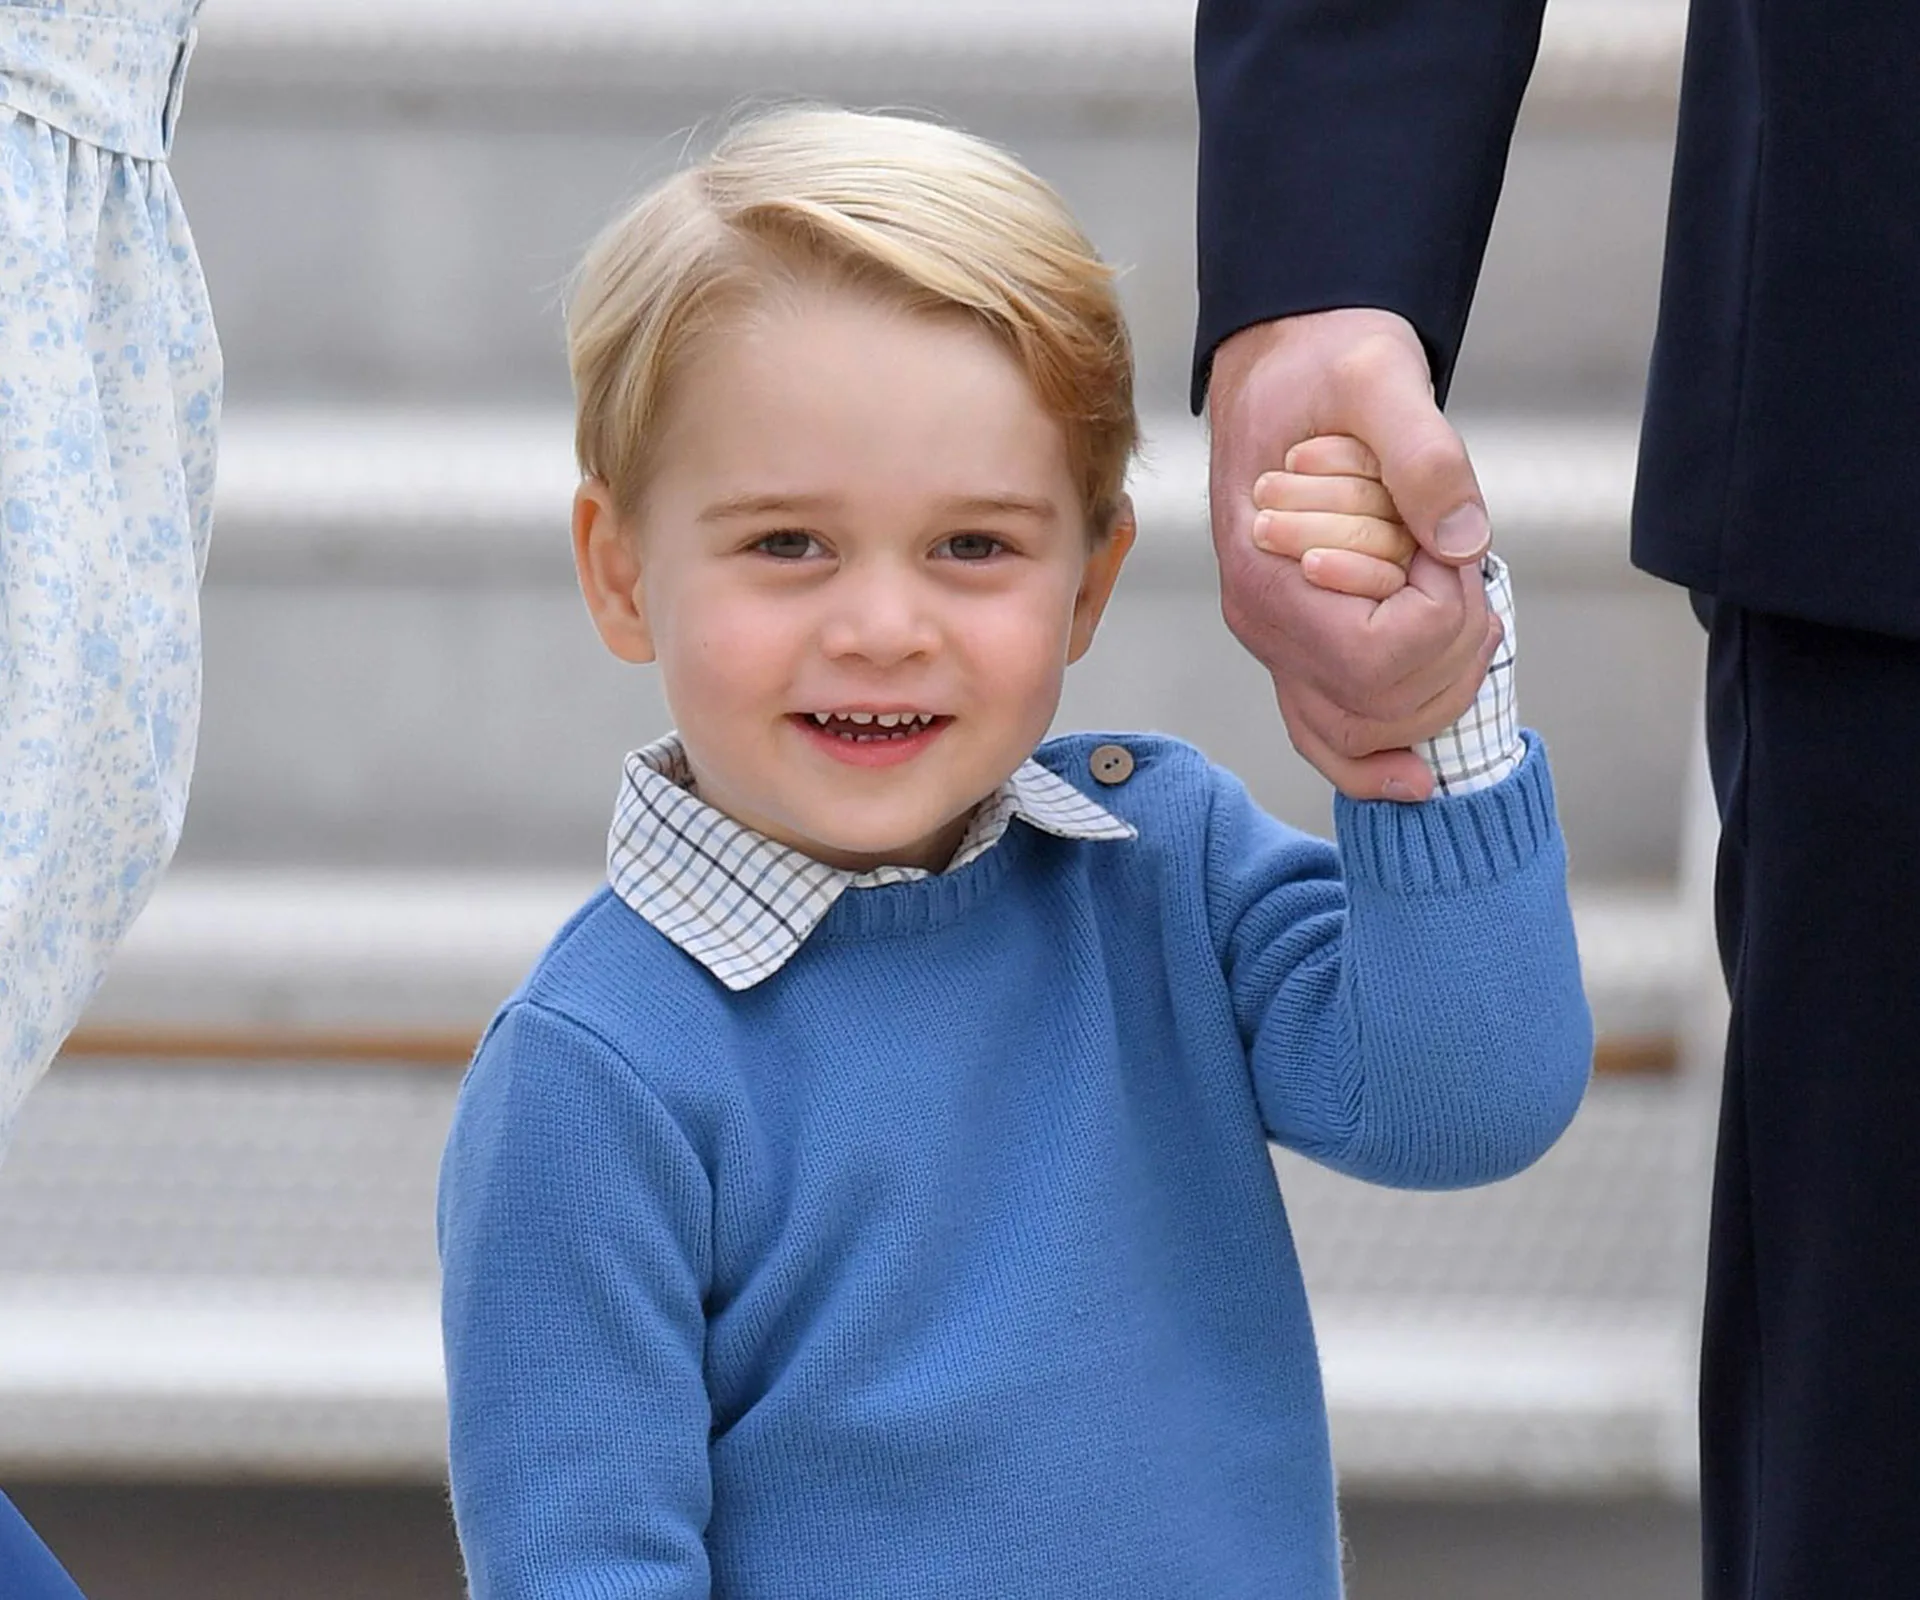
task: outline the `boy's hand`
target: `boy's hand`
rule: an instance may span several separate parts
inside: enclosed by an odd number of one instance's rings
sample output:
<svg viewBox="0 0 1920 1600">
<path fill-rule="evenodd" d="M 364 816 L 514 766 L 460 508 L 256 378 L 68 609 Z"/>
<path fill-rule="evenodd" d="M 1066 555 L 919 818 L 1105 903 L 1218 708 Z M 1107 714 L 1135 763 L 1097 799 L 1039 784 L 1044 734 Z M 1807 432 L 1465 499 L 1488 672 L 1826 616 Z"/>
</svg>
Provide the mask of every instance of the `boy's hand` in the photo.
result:
<svg viewBox="0 0 1920 1600">
<path fill-rule="evenodd" d="M 1406 568 L 1420 546 L 1405 526 L 1382 479 L 1379 461 L 1361 441 L 1348 435 L 1319 435 L 1298 443 L 1287 453 L 1283 470 L 1264 473 L 1253 485 L 1253 499 L 1258 512 L 1253 528 L 1253 542 L 1265 551 L 1299 561 L 1305 578 L 1317 587 L 1379 601 L 1397 592 L 1407 581 Z"/>
</svg>

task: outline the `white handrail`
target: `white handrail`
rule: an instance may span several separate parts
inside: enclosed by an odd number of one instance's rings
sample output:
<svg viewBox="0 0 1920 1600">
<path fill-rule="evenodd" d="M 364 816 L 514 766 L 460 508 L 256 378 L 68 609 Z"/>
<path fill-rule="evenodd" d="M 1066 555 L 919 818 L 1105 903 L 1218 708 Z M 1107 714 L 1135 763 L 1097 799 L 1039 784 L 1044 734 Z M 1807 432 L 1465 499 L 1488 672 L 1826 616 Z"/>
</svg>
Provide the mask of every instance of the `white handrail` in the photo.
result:
<svg viewBox="0 0 1920 1600">
<path fill-rule="evenodd" d="M 537 8 L 515 0 L 218 0 L 204 13 L 195 80 L 236 81 L 267 70 L 275 81 L 360 77 L 438 85 L 471 80 L 526 87 L 562 85 L 556 64 L 596 81 L 673 90 L 742 78 L 750 86 L 773 76 L 817 77 L 824 68 L 842 93 L 880 93 L 929 81 L 1006 96 L 1116 92 L 1191 99 L 1192 0 L 869 0 L 543 0 Z M 1561 102 L 1671 99 L 1685 30 L 1685 0 L 1555 0 L 1546 10 L 1534 96 Z"/>
</svg>

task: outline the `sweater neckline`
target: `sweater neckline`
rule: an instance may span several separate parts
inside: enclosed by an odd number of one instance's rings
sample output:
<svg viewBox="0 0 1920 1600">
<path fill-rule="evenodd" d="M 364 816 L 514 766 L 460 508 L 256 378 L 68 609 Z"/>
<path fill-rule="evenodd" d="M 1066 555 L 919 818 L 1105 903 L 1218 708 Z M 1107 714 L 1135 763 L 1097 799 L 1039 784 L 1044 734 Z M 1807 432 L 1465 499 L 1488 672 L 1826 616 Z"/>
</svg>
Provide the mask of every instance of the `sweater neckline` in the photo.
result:
<svg viewBox="0 0 1920 1600">
<path fill-rule="evenodd" d="M 1034 852 L 1059 843 L 1022 820 L 1015 820 L 995 847 L 959 869 L 913 880 L 863 888 L 840 896 L 814 931 L 812 937 L 837 942 L 903 936 L 929 932 L 960 920 L 996 895 L 1010 875 L 1034 865 Z"/>
</svg>

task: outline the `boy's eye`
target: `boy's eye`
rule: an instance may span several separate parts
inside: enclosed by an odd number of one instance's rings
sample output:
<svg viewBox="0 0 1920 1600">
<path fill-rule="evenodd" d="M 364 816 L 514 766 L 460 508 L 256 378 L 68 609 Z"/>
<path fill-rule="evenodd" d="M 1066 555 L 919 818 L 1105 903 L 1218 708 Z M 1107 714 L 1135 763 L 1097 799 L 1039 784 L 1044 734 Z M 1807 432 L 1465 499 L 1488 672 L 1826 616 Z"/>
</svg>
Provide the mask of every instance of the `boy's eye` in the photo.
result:
<svg viewBox="0 0 1920 1600">
<path fill-rule="evenodd" d="M 803 559 L 810 553 L 816 542 L 812 535 L 802 531 L 792 530 L 783 530 L 766 535 L 758 540 L 753 547 L 756 551 L 784 560 L 794 560 Z"/>
<path fill-rule="evenodd" d="M 979 562 L 989 559 L 1005 548 L 1001 541 L 989 535 L 977 533 L 966 533 L 952 536 L 944 542 L 953 559 L 963 562 Z"/>
</svg>

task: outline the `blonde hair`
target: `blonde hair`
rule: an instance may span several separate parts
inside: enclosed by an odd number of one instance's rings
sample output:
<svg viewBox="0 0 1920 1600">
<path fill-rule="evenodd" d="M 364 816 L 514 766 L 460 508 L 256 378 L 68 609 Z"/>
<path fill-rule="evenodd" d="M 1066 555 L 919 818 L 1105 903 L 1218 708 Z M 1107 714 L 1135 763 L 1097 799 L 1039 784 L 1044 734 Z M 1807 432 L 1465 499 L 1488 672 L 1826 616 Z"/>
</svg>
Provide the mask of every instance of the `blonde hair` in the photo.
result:
<svg viewBox="0 0 1920 1600">
<path fill-rule="evenodd" d="M 1138 437 L 1130 343 L 1112 276 L 1055 192 L 1006 153 L 962 132 L 905 117 L 808 108 L 766 114 L 735 127 L 709 156 L 646 193 L 594 240 L 575 277 L 566 321 L 576 400 L 576 452 L 582 473 L 603 481 L 623 512 L 638 509 L 674 382 L 703 336 L 774 293 L 814 285 L 867 291 L 915 312 L 968 315 L 1001 341 L 1029 379 L 1042 406 L 1060 420 L 1089 526 L 1102 534 L 1112 523 Z"/>
</svg>

